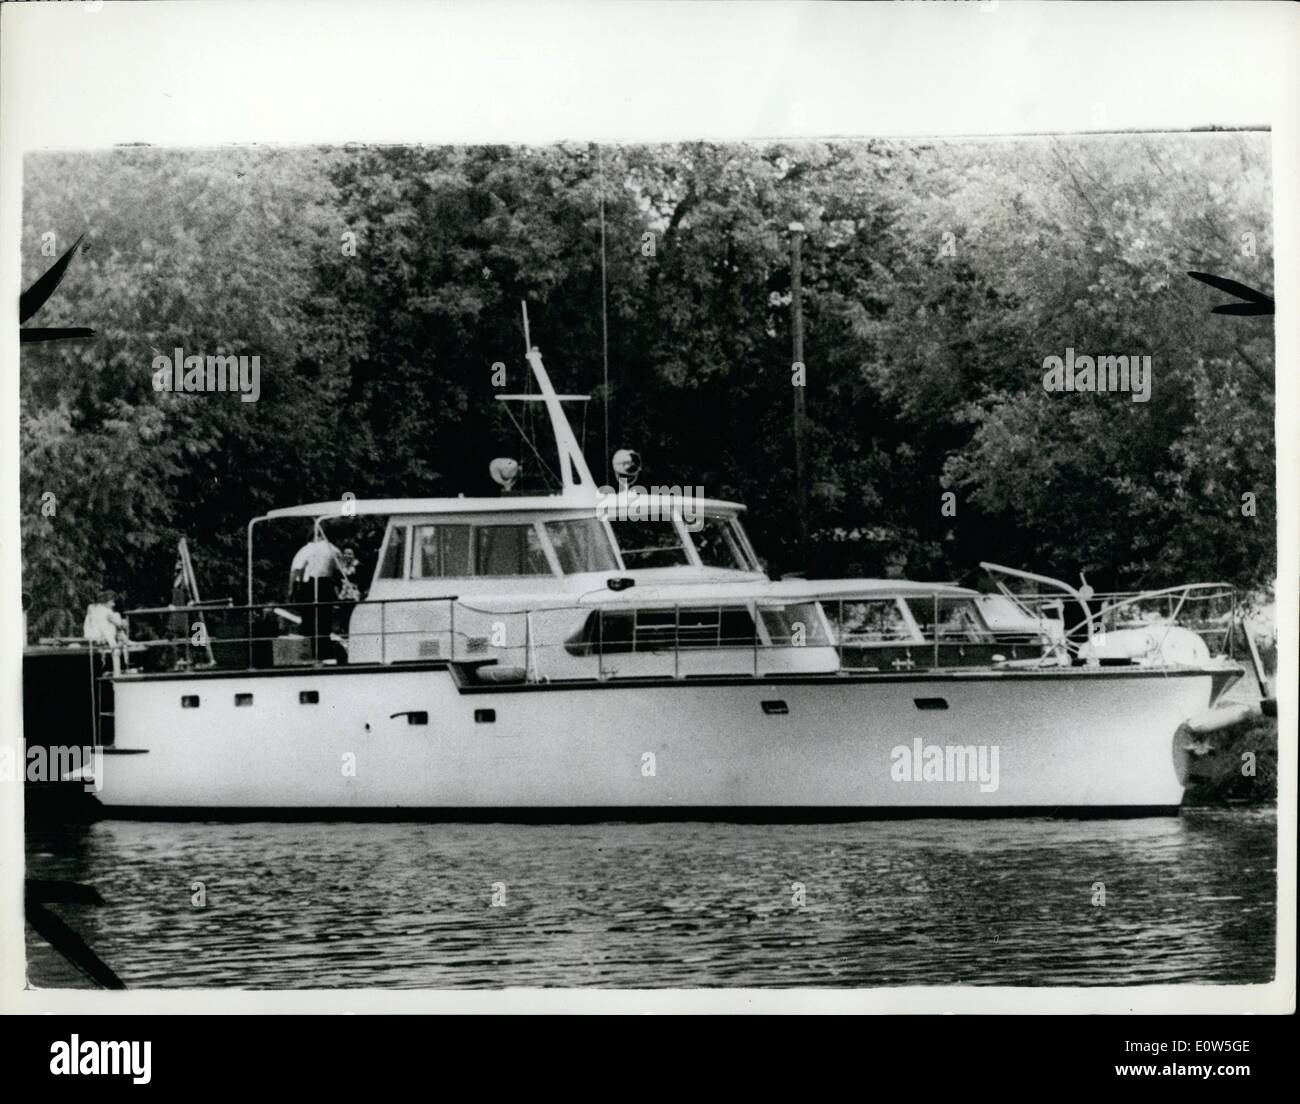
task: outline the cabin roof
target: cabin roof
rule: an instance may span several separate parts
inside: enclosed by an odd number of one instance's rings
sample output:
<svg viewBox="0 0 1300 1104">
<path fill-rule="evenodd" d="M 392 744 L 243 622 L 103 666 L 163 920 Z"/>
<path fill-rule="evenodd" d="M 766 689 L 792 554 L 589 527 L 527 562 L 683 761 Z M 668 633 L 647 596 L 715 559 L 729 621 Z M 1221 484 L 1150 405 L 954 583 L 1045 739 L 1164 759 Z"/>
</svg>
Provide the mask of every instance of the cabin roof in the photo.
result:
<svg viewBox="0 0 1300 1104">
<path fill-rule="evenodd" d="M 838 598 L 892 596 L 912 596 L 936 594 L 953 597 L 976 597 L 978 592 L 952 583 L 934 582 L 923 582 L 901 579 L 868 579 L 864 578 L 832 579 L 800 579 L 781 579 L 778 585 L 794 594 L 803 594 L 809 597 L 826 598 Z"/>
<path fill-rule="evenodd" d="M 516 609 L 579 605 L 606 608 L 714 607 L 750 601 L 784 603 L 902 597 L 978 597 L 977 592 L 951 584 L 919 582 L 895 579 L 864 579 L 822 580 L 749 578 L 732 581 L 715 580 L 686 583 L 639 584 L 617 592 L 599 588 L 586 593 L 575 603 L 572 595 L 552 594 L 529 597 L 518 595 L 473 595 L 465 604 L 499 612 Z"/>
<path fill-rule="evenodd" d="M 692 503 L 697 503 L 708 513 L 741 513 L 746 511 L 746 505 L 732 501 L 700 497 L 687 496 Z M 630 498 L 624 497 L 623 501 L 640 503 L 650 507 L 659 507 L 683 500 L 683 495 L 665 494 L 647 492 L 643 494 L 634 494 Z M 620 500 L 619 495 L 610 494 L 600 496 L 599 502 L 604 509 L 611 511 Z"/>
<path fill-rule="evenodd" d="M 594 596 L 604 604 L 642 606 L 657 604 L 708 605 L 724 604 L 728 600 L 764 600 L 781 602 L 910 596 L 974 597 L 976 592 L 950 584 L 918 582 L 895 579 L 853 579 L 819 580 L 792 579 L 772 580 L 759 578 L 703 583 L 669 583 L 658 585 L 637 585 L 619 592 L 598 592 Z"/>
<path fill-rule="evenodd" d="M 269 519 L 297 518 L 320 518 L 371 515 L 408 515 L 497 512 L 503 513 L 539 511 L 571 511 L 577 509 L 594 509 L 595 503 L 590 495 L 579 496 L 555 495 L 551 496 L 521 496 L 434 498 L 357 499 L 345 503 L 339 500 L 304 504 L 270 510 L 265 516 Z"/>
<path fill-rule="evenodd" d="M 617 500 L 615 495 L 593 497 L 588 494 L 574 495 L 570 495 L 413 498 L 369 499 L 335 500 L 278 508 L 266 512 L 266 519 L 305 518 L 321 518 L 372 515 L 409 515 L 481 513 L 570 512 L 576 510 L 595 510 L 599 505 L 611 510 Z M 701 498 L 697 500 L 705 512 L 738 513 L 745 510 L 745 505 L 724 500 Z M 657 507 L 672 502 L 674 495 L 648 494 L 633 496 L 638 508 Z"/>
</svg>

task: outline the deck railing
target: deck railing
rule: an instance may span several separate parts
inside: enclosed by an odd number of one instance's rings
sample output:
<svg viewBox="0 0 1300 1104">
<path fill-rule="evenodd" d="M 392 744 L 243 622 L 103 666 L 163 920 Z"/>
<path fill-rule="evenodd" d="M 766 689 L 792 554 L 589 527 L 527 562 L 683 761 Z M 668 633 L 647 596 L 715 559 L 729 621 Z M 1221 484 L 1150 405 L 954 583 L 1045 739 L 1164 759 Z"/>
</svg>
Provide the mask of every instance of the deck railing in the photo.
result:
<svg viewBox="0 0 1300 1104">
<path fill-rule="evenodd" d="M 405 636 L 427 638 L 436 628 L 389 629 L 386 624 L 391 606 L 414 610 L 435 609 L 447 610 L 450 619 L 447 631 L 454 637 L 455 595 L 401 599 L 377 599 L 364 602 L 322 601 L 237 605 L 226 603 L 132 609 L 126 615 L 130 655 L 145 649 L 148 660 L 131 665 L 152 670 L 185 668 L 256 669 L 274 666 L 313 666 L 348 662 L 348 633 L 352 612 L 360 606 L 378 612 L 378 631 L 360 635 L 379 641 L 379 662 L 387 662 L 382 651 L 393 639 Z"/>
<path fill-rule="evenodd" d="M 984 667 L 1045 667 L 1104 663 L 1107 635 L 1143 625 L 1151 630 L 1158 662 L 1162 638 L 1176 622 L 1197 631 L 1213 655 L 1232 655 L 1237 606 L 1232 588 L 1210 583 L 1155 592 L 1092 595 L 1086 611 L 1058 595 L 1005 593 L 1000 624 L 981 604 L 996 596 L 968 597 L 941 590 L 787 602 L 755 600 L 708 604 L 533 605 L 511 608 L 479 606 L 453 595 L 367 601 L 171 607 L 129 611 L 130 650 L 124 653 L 126 671 L 147 674 L 181 670 L 242 669 L 447 661 L 496 681 L 602 680 L 631 677 L 675 679 L 743 674 L 759 677 L 785 673 L 887 672 Z"/>
<path fill-rule="evenodd" d="M 1034 621 L 1055 623 L 1071 656 L 1103 653 L 1115 635 L 1141 629 L 1150 630 L 1156 651 L 1160 649 L 1174 627 L 1186 628 L 1201 637 L 1212 656 L 1235 658 L 1235 627 L 1242 612 L 1236 589 L 1225 583 L 1190 584 L 1150 591 L 1097 592 L 1089 594 L 1084 602 L 1074 601 L 1055 593 L 1002 593 Z"/>
</svg>

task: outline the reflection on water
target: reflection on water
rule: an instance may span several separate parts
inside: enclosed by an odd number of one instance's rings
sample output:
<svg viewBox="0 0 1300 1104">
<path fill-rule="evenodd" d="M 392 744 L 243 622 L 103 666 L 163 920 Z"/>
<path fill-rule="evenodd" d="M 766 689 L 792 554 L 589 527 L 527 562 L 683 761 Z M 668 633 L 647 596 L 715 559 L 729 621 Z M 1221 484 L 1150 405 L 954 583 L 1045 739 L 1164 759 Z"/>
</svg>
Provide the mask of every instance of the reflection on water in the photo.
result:
<svg viewBox="0 0 1300 1104">
<path fill-rule="evenodd" d="M 1272 978 L 1275 936 L 1275 814 L 1269 811 L 1195 811 L 1174 818 L 1104 821 L 909 821 L 830 825 L 622 824 L 571 826 L 392 824 L 188 824 L 113 822 L 30 831 L 27 842 L 28 876 L 92 882 L 107 904 L 59 910 L 131 987 L 864 986 L 919 984 L 1111 984 L 1264 982 Z M 36 986 L 65 984 L 67 974 L 29 931 L 29 979 Z M 1094 905 L 1098 882 L 1105 884 L 1105 905 Z"/>
</svg>

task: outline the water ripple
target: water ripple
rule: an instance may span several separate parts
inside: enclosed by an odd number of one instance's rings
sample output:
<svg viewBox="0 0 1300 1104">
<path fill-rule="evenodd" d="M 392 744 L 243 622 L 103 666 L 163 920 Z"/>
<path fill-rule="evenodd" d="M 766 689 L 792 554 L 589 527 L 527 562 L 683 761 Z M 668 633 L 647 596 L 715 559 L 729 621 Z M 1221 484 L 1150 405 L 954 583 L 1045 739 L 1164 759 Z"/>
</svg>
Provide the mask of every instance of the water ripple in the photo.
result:
<svg viewBox="0 0 1300 1104">
<path fill-rule="evenodd" d="M 619 824 L 568 826 L 385 824 L 177 824 L 110 821 L 29 832 L 28 875 L 93 883 L 108 903 L 98 908 L 67 906 L 61 912 L 131 987 L 847 986 L 928 984 L 1073 985 L 1264 982 L 1273 977 L 1276 819 L 1272 811 L 1194 811 L 1172 818 L 1108 821 L 914 821 L 833 825 Z M 30 978 L 35 985 L 64 983 L 47 950 L 29 933 Z"/>
</svg>

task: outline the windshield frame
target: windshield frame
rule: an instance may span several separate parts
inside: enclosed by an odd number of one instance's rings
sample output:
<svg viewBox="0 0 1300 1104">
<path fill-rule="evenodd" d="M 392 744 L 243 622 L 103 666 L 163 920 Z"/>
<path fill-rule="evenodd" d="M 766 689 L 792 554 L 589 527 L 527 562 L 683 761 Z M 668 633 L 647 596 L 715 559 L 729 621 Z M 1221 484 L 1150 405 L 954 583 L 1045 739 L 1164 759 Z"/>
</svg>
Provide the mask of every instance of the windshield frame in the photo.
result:
<svg viewBox="0 0 1300 1104">
<path fill-rule="evenodd" d="M 540 520 L 540 527 L 562 577 L 589 574 L 605 574 L 623 570 L 621 552 L 607 519 L 597 516 L 550 518 Z M 589 525 L 594 524 L 603 537 L 610 561 L 609 565 L 604 567 L 589 567 L 574 571 L 566 571 L 560 555 L 560 545 L 551 537 L 550 526 L 577 525 Z"/>
<path fill-rule="evenodd" d="M 738 515 L 728 511 L 705 511 L 700 529 L 694 531 L 682 521 L 681 530 L 691 538 L 690 543 L 696 565 L 707 570 L 732 570 L 750 573 L 761 573 L 762 569 Z M 708 523 L 720 523 L 724 526 L 726 538 L 733 547 L 733 552 L 738 552 L 740 561 L 726 567 L 715 564 L 705 564 L 694 538 Z"/>
<path fill-rule="evenodd" d="M 620 562 L 624 564 L 624 570 L 649 571 L 702 566 L 699 557 L 678 510 L 674 509 L 669 516 L 643 519 L 608 517 L 604 519 L 613 538 Z M 624 549 L 613 529 L 614 521 L 629 525 L 643 525 L 647 523 L 669 526 L 676 536 L 677 544 L 675 548 L 666 545 L 641 548 Z M 634 555 L 659 552 L 682 552 L 681 560 L 674 563 L 627 567 L 626 553 L 630 551 Z"/>
</svg>

